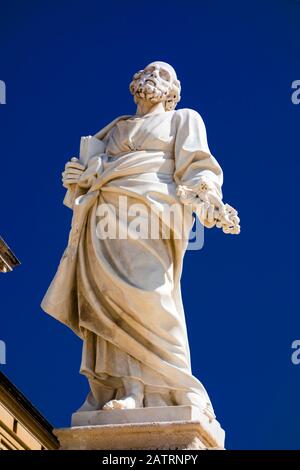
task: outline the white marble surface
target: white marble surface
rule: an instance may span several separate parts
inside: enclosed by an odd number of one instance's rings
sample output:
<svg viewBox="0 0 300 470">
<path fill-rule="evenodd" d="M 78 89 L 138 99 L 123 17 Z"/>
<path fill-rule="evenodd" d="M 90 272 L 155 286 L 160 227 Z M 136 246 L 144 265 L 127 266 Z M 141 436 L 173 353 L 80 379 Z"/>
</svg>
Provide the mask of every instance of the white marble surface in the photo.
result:
<svg viewBox="0 0 300 470">
<path fill-rule="evenodd" d="M 59 429 L 55 429 L 54 433 L 60 441 L 60 450 L 149 450 L 153 449 L 158 450 L 205 450 L 209 449 L 224 450 L 224 432 L 220 427 L 217 422 L 209 423 L 199 420 L 187 421 L 145 423 L 119 424 L 96 426 L 83 426 Z"/>
<path fill-rule="evenodd" d="M 222 201 L 223 172 L 219 164 L 212 154 L 208 145 L 205 125 L 200 115 L 192 109 L 174 109 L 180 99 L 181 87 L 175 71 L 170 65 L 162 62 L 154 62 L 135 74 L 130 86 L 137 108 L 135 115 L 120 116 L 93 137 L 100 140 L 101 155 L 94 155 L 87 161 L 70 159 L 63 173 L 63 184 L 73 195 L 68 204 L 74 211 L 68 246 L 42 304 L 45 311 L 71 328 L 83 341 L 81 372 L 88 377 L 91 392 L 79 412 L 127 410 L 165 406 L 194 406 L 211 419 L 215 417 L 212 405 L 204 386 L 192 373 L 184 310 L 181 298 L 180 279 L 188 235 L 193 222 L 194 210 L 206 227 L 221 227 L 225 233 L 238 234 L 239 220 L 235 210 Z M 99 213 L 105 203 L 118 212 L 118 222 L 128 230 L 128 217 L 119 211 L 121 196 L 126 198 L 130 211 L 138 203 L 143 205 L 146 214 L 155 207 L 158 222 L 163 223 L 164 229 L 171 228 L 169 238 L 161 236 L 156 240 L 148 233 L 148 239 L 135 239 L 129 234 L 127 238 L 102 239 Z M 159 211 L 161 207 L 176 208 L 177 226 L 170 227 Z M 176 238 L 178 227 L 184 227 L 181 238 Z M 207 315 L 199 302 L 199 316 Z M 111 209 L 108 220 L 116 213 Z M 201 281 L 201 270 L 198 266 L 197 271 Z M 198 361 L 205 361 L 205 357 L 200 357 Z"/>
<path fill-rule="evenodd" d="M 138 423 L 161 422 L 167 422 L 184 421 L 205 419 L 207 422 L 207 416 L 202 416 L 198 407 L 188 406 L 175 406 L 157 407 L 139 408 L 123 410 L 114 409 L 108 412 L 104 410 L 85 412 L 77 412 L 72 415 L 72 426 L 81 426 L 102 425 L 115 424 Z"/>
</svg>

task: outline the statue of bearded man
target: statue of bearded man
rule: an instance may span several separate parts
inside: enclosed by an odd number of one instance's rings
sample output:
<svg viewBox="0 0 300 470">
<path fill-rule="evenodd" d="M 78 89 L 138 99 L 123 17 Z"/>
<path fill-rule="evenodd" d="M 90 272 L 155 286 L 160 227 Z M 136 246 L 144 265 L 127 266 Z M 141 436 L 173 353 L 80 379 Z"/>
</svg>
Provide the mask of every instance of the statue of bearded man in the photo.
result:
<svg viewBox="0 0 300 470">
<path fill-rule="evenodd" d="M 165 62 L 153 62 L 133 76 L 130 89 L 137 107 L 136 114 L 119 117 L 94 136 L 103 143 L 103 152 L 90 160 L 84 165 L 76 158 L 67 163 L 63 175 L 63 184 L 67 189 L 76 188 L 75 202 L 71 205 L 74 212 L 68 246 L 42 304 L 45 311 L 71 328 L 83 341 L 81 372 L 89 379 L 90 391 L 80 411 L 124 409 L 159 406 L 195 405 L 212 420 L 216 416 L 205 388 L 192 374 L 186 326 L 180 286 L 183 259 L 188 243 L 188 237 L 196 212 L 204 226 L 211 228 L 216 225 L 226 233 L 239 233 L 239 220 L 235 210 L 222 202 L 222 170 L 208 148 L 205 126 L 199 114 L 191 109 L 174 110 L 180 98 L 180 83 L 173 68 Z M 129 228 L 136 204 L 144 207 L 143 218 L 150 214 L 159 224 L 159 237 L 152 237 L 150 232 L 142 237 L 133 236 Z M 106 209 L 106 222 L 117 222 L 119 230 L 113 237 L 105 236 L 101 216 L 104 205 Z M 163 214 L 174 206 L 175 228 Z M 126 199 L 126 211 L 120 209 L 120 198 Z M 182 228 L 182 236 L 178 236 L 178 227 Z"/>
</svg>

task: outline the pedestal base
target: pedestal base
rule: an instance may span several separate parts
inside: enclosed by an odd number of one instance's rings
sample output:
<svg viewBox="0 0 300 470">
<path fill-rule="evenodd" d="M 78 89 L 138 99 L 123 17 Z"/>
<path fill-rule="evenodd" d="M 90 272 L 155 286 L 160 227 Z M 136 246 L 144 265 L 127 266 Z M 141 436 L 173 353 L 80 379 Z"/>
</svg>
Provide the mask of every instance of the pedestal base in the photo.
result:
<svg viewBox="0 0 300 470">
<path fill-rule="evenodd" d="M 73 415 L 72 424 L 78 424 L 70 428 L 57 429 L 53 431 L 60 441 L 60 449 L 65 450 L 159 450 L 172 450 L 176 449 L 189 450 L 224 449 L 224 432 L 216 420 L 211 421 L 195 407 L 188 406 L 145 408 L 133 410 L 118 410 L 77 413 Z"/>
</svg>

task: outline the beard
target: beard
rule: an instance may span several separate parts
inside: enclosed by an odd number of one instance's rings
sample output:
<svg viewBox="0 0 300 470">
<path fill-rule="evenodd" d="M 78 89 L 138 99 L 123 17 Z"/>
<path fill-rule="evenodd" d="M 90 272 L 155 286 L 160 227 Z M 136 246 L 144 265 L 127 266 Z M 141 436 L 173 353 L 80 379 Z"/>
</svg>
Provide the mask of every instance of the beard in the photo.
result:
<svg viewBox="0 0 300 470">
<path fill-rule="evenodd" d="M 166 87 L 154 80 L 144 82 L 139 80 L 134 80 L 131 85 L 131 89 L 135 98 L 136 99 L 140 99 L 149 101 L 155 103 L 163 102 L 167 99 L 169 92 L 169 87 Z"/>
</svg>

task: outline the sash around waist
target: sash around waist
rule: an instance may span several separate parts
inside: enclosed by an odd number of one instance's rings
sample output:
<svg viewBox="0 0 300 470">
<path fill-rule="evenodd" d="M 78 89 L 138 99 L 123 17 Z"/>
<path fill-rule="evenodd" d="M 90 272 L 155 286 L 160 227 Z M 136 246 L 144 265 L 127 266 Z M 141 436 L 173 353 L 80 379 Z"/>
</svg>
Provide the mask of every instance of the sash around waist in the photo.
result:
<svg viewBox="0 0 300 470">
<path fill-rule="evenodd" d="M 155 173 L 164 175 L 173 179 L 175 170 L 175 161 L 172 152 L 166 152 L 159 150 L 143 150 L 141 151 L 134 151 L 128 152 L 114 156 L 103 154 L 93 157 L 89 162 L 88 167 L 82 176 L 88 181 L 91 177 L 95 178 L 89 191 L 99 190 L 103 186 L 111 181 L 136 175 Z"/>
<path fill-rule="evenodd" d="M 160 155 L 167 159 L 174 159 L 174 152 L 172 151 L 165 151 L 157 149 L 144 149 L 140 150 L 133 150 L 129 152 L 127 151 L 117 154 L 118 155 L 105 154 L 107 162 L 108 161 L 114 161 L 126 155 L 145 154 L 145 153 L 151 155 L 155 154 Z"/>
<path fill-rule="evenodd" d="M 128 152 L 114 156 L 103 154 L 103 172 L 101 176 L 103 179 L 109 178 L 122 177 L 128 175 L 138 174 L 152 172 L 162 173 L 168 175 L 173 175 L 175 170 L 175 164 L 174 157 L 172 152 L 166 152 L 158 150 L 144 150 L 140 151 L 136 151 Z"/>
</svg>

